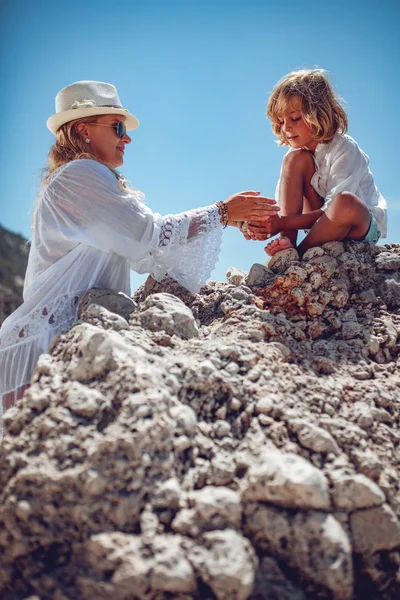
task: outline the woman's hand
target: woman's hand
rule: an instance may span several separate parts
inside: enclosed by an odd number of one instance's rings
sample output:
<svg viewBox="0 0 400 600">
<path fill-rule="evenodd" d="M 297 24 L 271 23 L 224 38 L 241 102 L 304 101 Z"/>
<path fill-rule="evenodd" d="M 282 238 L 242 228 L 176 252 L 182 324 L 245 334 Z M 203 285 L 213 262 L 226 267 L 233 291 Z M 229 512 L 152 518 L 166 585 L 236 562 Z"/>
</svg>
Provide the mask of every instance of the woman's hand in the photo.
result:
<svg viewBox="0 0 400 600">
<path fill-rule="evenodd" d="M 276 215 L 280 209 L 275 200 L 264 196 L 260 196 L 260 192 L 250 191 L 245 191 L 229 197 L 225 202 L 228 210 L 228 225 L 236 226 L 236 221 L 250 221 L 257 223 L 258 221 L 263 222 L 268 218 Z"/>
<path fill-rule="evenodd" d="M 250 239 L 255 240 L 264 241 L 278 234 L 284 229 L 282 224 L 282 220 L 280 216 L 279 215 L 271 216 L 271 217 L 263 223 L 260 222 L 256 223 L 255 222 L 247 224 L 247 232 L 250 237 Z"/>
</svg>

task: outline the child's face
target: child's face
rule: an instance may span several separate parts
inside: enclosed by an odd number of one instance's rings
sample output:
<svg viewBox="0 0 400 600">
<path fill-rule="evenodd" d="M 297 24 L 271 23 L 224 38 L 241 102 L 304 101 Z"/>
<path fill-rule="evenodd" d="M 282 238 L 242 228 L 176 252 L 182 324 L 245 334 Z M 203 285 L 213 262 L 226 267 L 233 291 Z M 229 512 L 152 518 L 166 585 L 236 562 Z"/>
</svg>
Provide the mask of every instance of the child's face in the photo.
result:
<svg viewBox="0 0 400 600">
<path fill-rule="evenodd" d="M 313 137 L 310 128 L 304 120 L 301 114 L 301 100 L 299 96 L 294 96 L 278 120 L 278 121 L 281 126 L 281 133 L 292 148 L 301 148 L 305 147 L 309 150 L 314 151 L 318 143 Z"/>
</svg>

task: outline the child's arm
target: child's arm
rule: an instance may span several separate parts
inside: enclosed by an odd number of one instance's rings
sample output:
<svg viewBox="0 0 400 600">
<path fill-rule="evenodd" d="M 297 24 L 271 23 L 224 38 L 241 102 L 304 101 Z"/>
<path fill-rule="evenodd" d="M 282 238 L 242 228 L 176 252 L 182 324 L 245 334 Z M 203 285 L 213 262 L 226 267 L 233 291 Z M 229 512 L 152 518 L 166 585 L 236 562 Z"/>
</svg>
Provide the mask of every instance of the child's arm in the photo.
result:
<svg viewBox="0 0 400 600">
<path fill-rule="evenodd" d="M 298 215 L 282 216 L 274 216 L 261 223 L 252 222 L 248 224 L 247 229 L 251 234 L 251 239 L 263 241 L 278 234 L 282 231 L 290 230 L 309 229 L 325 212 L 320 209 L 307 213 Z"/>
<path fill-rule="evenodd" d="M 320 218 L 324 212 L 321 208 L 304 214 L 279 217 L 281 230 L 292 229 L 300 230 L 301 229 L 307 229 L 311 228 L 314 223 Z M 270 219 L 266 222 L 266 226 L 268 227 Z"/>
</svg>

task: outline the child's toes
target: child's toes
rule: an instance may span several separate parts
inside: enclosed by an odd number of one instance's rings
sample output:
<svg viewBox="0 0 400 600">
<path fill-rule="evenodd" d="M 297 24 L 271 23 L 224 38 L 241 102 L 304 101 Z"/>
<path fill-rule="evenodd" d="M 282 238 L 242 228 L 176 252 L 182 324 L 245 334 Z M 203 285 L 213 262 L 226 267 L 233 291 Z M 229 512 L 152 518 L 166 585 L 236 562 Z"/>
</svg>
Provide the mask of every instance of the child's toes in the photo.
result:
<svg viewBox="0 0 400 600">
<path fill-rule="evenodd" d="M 285 237 L 280 237 L 275 240 L 271 241 L 264 249 L 266 253 L 270 256 L 272 256 L 277 252 L 287 249 L 293 246 L 291 240 L 288 238 L 284 236 Z"/>
<path fill-rule="evenodd" d="M 291 247 L 293 247 L 293 245 L 291 241 L 288 237 L 284 236 L 282 237 L 280 237 L 276 240 L 279 246 L 279 250 L 287 249 Z"/>
<path fill-rule="evenodd" d="M 278 243 L 277 245 L 278 240 L 274 240 L 270 242 L 269 242 L 265 248 L 264 249 L 266 253 L 270 256 L 272 256 L 279 250 Z"/>
</svg>

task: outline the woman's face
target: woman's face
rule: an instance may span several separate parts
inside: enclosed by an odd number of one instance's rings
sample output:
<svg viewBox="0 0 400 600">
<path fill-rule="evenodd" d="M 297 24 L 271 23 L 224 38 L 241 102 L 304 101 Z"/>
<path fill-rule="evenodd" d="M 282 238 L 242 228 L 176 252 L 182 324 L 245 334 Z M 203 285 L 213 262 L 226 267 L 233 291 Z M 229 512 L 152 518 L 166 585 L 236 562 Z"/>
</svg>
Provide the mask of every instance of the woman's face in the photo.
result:
<svg viewBox="0 0 400 600">
<path fill-rule="evenodd" d="M 124 156 L 125 146 L 131 142 L 131 139 L 126 132 L 121 139 L 117 137 L 116 127 L 119 121 L 124 121 L 125 117 L 121 115 L 108 115 L 100 115 L 95 123 L 85 123 L 90 141 L 89 147 L 94 155 L 112 168 L 116 168 L 122 165 Z"/>
</svg>

